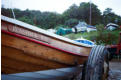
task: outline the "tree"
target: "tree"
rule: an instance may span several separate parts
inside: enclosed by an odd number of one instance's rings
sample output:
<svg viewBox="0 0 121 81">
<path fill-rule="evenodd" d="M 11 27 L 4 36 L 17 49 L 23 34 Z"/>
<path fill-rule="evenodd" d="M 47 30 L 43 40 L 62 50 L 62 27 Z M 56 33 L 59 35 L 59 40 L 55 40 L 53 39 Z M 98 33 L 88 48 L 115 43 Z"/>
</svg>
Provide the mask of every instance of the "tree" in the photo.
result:
<svg viewBox="0 0 121 81">
<path fill-rule="evenodd" d="M 60 15 L 56 13 L 50 12 L 43 12 L 41 15 L 40 20 L 39 18 L 41 26 L 46 29 L 53 28 L 58 24 L 60 23 L 59 18 L 60 20 Z"/>
<path fill-rule="evenodd" d="M 11 9 L 7 8 L 1 8 L 1 14 L 5 16 L 13 18 L 12 11 Z"/>
<path fill-rule="evenodd" d="M 76 4 L 72 4 L 74 5 L 70 6 L 68 10 L 66 10 L 63 14 L 68 18 L 66 19 L 73 18 L 77 18 L 78 16 L 78 6 Z"/>
<path fill-rule="evenodd" d="M 79 9 L 79 13 L 80 17 L 79 15 L 80 19 L 82 19 L 88 23 L 89 25 L 89 21 L 90 9 L 90 3 L 88 3 L 82 2 L 84 3 L 80 3 Z M 92 16 L 92 25 L 95 25 L 100 23 L 101 19 L 101 12 L 100 11 L 95 4 L 91 3 L 91 9 L 92 7 L 91 11 L 92 10 L 91 14 L 92 12 L 91 18 Z"/>
<path fill-rule="evenodd" d="M 42 12 L 38 10 L 28 10 L 30 9 L 22 10 L 14 8 L 13 10 L 15 14 L 16 18 L 17 19 L 25 22 L 45 29 L 54 28 L 59 25 L 67 25 L 67 26 L 72 27 L 78 22 L 76 21 L 84 21 L 89 24 L 89 15 L 90 7 L 90 3 L 83 2 L 82 4 L 81 2 L 79 6 L 78 6 L 75 4 L 74 4 L 67 9 L 63 14 L 59 14 L 54 12 Z M 113 13 L 111 8 L 107 8 L 103 13 L 103 14 L 102 16 L 100 11 L 95 4 L 92 3 L 92 25 L 100 24 L 102 23 L 106 25 L 106 24 L 110 22 L 115 23 L 119 25 L 121 25 L 121 16 L 119 16 L 114 13 Z M 13 18 L 12 10 L 9 8 L 5 8 L 2 6 L 1 10 L 1 14 L 5 16 Z M 67 27 L 65 26 L 63 26 L 65 27 Z"/>
<path fill-rule="evenodd" d="M 27 16 L 22 16 L 24 17 L 20 17 L 18 20 L 25 22 L 29 24 L 33 25 L 33 21 L 28 18 Z"/>
<path fill-rule="evenodd" d="M 105 22 L 103 22 L 105 25 L 109 23 L 115 23 L 119 25 L 121 25 L 121 16 L 116 15 L 114 12 L 113 13 L 111 8 L 106 8 L 104 12 L 103 13 L 103 21 Z"/>
<path fill-rule="evenodd" d="M 70 27 L 74 27 L 77 23 L 78 25 L 78 20 L 76 19 L 70 19 L 66 21 L 65 20 L 65 25 L 69 26 Z"/>
<path fill-rule="evenodd" d="M 112 13 L 112 9 L 110 8 L 106 8 L 103 13 L 105 15 L 110 14 L 108 13 Z"/>
<path fill-rule="evenodd" d="M 90 3 L 88 3 L 82 2 L 84 3 L 80 3 L 80 6 L 78 6 L 74 4 L 67 10 L 62 14 L 65 15 L 67 18 L 67 20 L 71 18 L 73 18 L 77 19 L 81 21 L 87 21 L 85 22 L 89 23 L 89 19 L 90 7 Z M 98 10 L 97 6 L 92 3 L 92 24 L 94 25 L 100 23 L 101 19 L 101 13 L 99 9 Z"/>
</svg>

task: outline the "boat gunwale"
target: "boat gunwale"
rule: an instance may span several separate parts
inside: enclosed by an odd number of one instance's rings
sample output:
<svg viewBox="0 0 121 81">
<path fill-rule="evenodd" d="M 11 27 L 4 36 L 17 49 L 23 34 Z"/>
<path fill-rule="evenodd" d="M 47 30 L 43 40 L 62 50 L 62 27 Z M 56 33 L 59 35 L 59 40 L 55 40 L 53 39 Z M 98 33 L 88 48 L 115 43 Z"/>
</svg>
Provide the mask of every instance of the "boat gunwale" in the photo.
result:
<svg viewBox="0 0 121 81">
<path fill-rule="evenodd" d="M 47 44 L 40 41 L 35 40 L 28 37 L 24 36 L 14 33 L 3 30 L 0 31 L 2 32 L 16 37 L 21 38 L 25 40 L 26 40 L 36 43 L 49 47 L 57 50 L 62 51 L 66 53 L 72 54 L 73 55 L 82 56 L 86 57 L 85 56 L 87 57 L 89 55 L 80 54 L 74 53 L 61 49 Z"/>
<path fill-rule="evenodd" d="M 17 25 L 23 28 L 29 29 L 30 30 L 43 34 L 47 36 L 61 40 L 65 42 L 69 43 L 80 46 L 87 47 L 87 48 L 90 47 L 94 47 L 92 45 L 82 44 L 84 43 L 79 43 L 64 37 L 54 34 L 50 32 L 44 30 L 36 27 L 36 26 L 31 25 L 18 20 L 13 19 L 5 16 L 1 15 L 1 20 L 11 23 L 15 25 Z"/>
</svg>

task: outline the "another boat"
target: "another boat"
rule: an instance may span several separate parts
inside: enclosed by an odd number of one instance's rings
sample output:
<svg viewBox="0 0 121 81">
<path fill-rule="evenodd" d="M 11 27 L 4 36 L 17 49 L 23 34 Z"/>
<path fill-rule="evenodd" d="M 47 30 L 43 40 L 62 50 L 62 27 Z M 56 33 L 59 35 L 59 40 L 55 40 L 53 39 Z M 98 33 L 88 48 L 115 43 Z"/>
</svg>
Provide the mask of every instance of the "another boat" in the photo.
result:
<svg viewBox="0 0 121 81">
<path fill-rule="evenodd" d="M 94 46 L 95 44 L 95 43 L 89 40 L 83 38 L 79 38 L 75 40 L 74 41 L 84 44 L 90 45 Z"/>
</svg>

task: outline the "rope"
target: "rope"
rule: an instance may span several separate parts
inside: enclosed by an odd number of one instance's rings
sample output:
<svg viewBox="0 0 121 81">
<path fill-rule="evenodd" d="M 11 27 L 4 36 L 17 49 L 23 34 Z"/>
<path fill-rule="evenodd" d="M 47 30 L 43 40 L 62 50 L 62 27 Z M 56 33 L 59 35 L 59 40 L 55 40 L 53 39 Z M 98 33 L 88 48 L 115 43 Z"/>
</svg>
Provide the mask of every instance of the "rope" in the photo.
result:
<svg viewBox="0 0 121 81">
<path fill-rule="evenodd" d="M 14 10 L 12 9 L 13 18 L 16 19 L 15 16 Z"/>
<path fill-rule="evenodd" d="M 12 14 L 14 19 L 16 19 L 15 14 L 13 9 L 13 5 L 12 0 L 11 1 L 9 0 L 7 1 L 11 4 L 9 4 L 9 8 L 11 8 Z"/>
</svg>

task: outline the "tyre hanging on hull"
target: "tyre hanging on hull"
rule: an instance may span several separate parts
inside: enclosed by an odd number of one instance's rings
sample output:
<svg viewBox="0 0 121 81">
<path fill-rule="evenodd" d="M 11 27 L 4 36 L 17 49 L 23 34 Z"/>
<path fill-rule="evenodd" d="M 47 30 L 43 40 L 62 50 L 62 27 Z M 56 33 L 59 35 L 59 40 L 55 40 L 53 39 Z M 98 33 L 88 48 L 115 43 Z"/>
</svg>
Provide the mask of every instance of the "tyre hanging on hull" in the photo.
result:
<svg viewBox="0 0 121 81">
<path fill-rule="evenodd" d="M 94 46 L 91 51 L 87 61 L 82 72 L 82 79 L 85 80 L 99 80 L 107 78 L 108 74 L 109 67 L 108 58 L 109 54 L 106 47 L 105 46 L 101 46 L 97 45 L 98 46 Z"/>
</svg>

